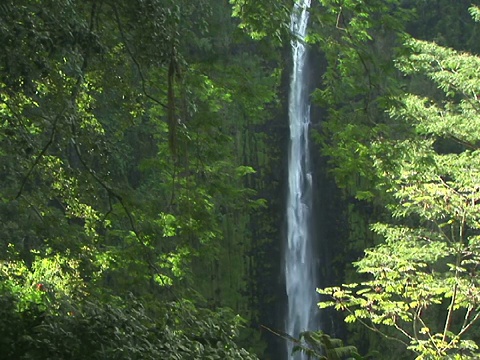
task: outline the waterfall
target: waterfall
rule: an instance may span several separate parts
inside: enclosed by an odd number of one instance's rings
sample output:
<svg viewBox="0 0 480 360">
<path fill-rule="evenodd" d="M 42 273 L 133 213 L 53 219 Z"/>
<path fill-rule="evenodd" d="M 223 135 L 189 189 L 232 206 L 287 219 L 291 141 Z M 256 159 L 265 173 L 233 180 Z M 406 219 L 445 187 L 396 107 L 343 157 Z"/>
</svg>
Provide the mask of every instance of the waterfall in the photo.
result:
<svg viewBox="0 0 480 360">
<path fill-rule="evenodd" d="M 290 86 L 289 106 L 290 137 L 288 167 L 288 181 L 289 185 L 287 203 L 288 243 L 285 250 L 285 264 L 286 290 L 288 298 L 288 312 L 286 317 L 285 332 L 291 336 L 298 337 L 299 333 L 306 330 L 315 330 L 315 318 L 317 311 L 316 282 L 315 269 L 310 225 L 312 206 L 312 177 L 310 165 L 308 132 L 310 123 L 310 110 L 306 63 L 307 48 L 304 42 L 309 15 L 308 10 L 310 6 L 311 0 L 299 0 L 292 12 L 291 19 L 291 30 L 294 36 L 292 41 L 293 67 Z M 289 355 L 293 345 L 290 341 L 286 347 Z M 306 359 L 301 353 L 296 355 L 293 359 Z"/>
</svg>

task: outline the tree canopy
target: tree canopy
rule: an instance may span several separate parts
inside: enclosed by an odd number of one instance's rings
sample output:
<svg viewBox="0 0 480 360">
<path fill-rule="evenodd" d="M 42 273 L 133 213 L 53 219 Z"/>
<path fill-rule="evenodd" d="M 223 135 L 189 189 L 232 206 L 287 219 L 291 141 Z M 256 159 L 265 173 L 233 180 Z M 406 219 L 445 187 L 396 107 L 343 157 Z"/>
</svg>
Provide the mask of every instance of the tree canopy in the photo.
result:
<svg viewBox="0 0 480 360">
<path fill-rule="evenodd" d="M 261 327 L 281 328 L 284 297 L 281 262 L 285 198 L 288 131 L 286 106 L 290 71 L 290 16 L 295 0 L 239 0 L 146 0 L 124 1 L 96 0 L 4 0 L 0 5 L 0 195 L 0 352 L 11 359 L 246 359 L 283 357 L 278 342 L 260 331 Z M 288 335 L 298 343 L 295 349 L 319 358 L 360 358 L 359 353 L 383 352 L 385 345 L 351 324 L 359 322 L 379 335 L 396 340 L 399 358 L 462 359 L 478 357 L 479 334 L 475 326 L 480 315 L 479 257 L 480 145 L 478 26 L 480 10 L 466 1 L 354 0 L 312 0 L 307 41 L 311 55 L 312 108 L 313 168 L 335 184 L 325 191 L 323 180 L 314 180 L 315 194 L 332 190 L 330 231 L 316 248 L 328 247 L 332 257 L 322 267 L 322 307 L 336 307 L 350 326 L 344 328 L 328 313 L 331 328 Z"/>
<path fill-rule="evenodd" d="M 397 58 L 396 66 L 412 85 L 412 92 L 394 96 L 388 109 L 389 125 L 398 129 L 411 129 L 395 136 L 376 135 L 365 154 L 372 164 L 376 191 L 392 195 L 382 200 L 391 220 L 371 224 L 372 231 L 384 240 L 376 246 L 365 250 L 364 256 L 354 263 L 357 272 L 364 275 L 356 282 L 319 290 L 332 300 L 320 303 L 321 307 L 333 307 L 346 313 L 345 322 L 359 322 L 375 332 L 404 344 L 406 348 L 416 353 L 417 359 L 478 358 L 477 335 L 473 328 L 480 316 L 477 305 L 479 290 L 476 272 L 478 267 L 478 150 L 478 86 L 480 82 L 476 72 L 480 59 L 475 55 L 446 48 L 431 42 L 411 39 L 405 43 L 406 55 Z M 469 10 L 473 15 L 478 14 L 478 8 L 473 7 Z M 424 91 L 433 88 L 437 91 Z"/>
</svg>

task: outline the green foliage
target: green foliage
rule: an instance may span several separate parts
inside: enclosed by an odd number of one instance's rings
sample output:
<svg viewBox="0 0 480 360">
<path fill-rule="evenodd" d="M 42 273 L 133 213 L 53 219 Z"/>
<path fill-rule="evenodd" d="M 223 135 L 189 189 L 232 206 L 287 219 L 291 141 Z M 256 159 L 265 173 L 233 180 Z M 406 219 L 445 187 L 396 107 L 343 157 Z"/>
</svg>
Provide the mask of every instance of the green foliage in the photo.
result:
<svg viewBox="0 0 480 360">
<path fill-rule="evenodd" d="M 250 323 L 257 314 L 251 305 L 255 296 L 247 260 L 252 254 L 252 235 L 247 231 L 253 211 L 264 211 L 265 201 L 248 186 L 260 162 L 252 160 L 257 150 L 244 145 L 264 133 L 250 134 L 269 120 L 276 105 L 280 72 L 252 47 L 249 38 L 236 32 L 230 5 L 206 0 L 196 1 L 147 0 L 110 2 L 54 0 L 43 2 L 24 0 L 0 4 L 0 40 L 5 47 L 0 57 L 0 166 L 3 180 L 0 194 L 1 274 L 11 312 L 4 319 L 15 319 L 22 330 L 44 316 L 37 333 L 30 358 L 81 358 L 83 347 L 95 349 L 97 358 L 139 358 L 142 351 L 156 358 L 253 358 L 234 344 L 230 327 L 237 329 L 237 313 L 242 312 Z M 125 293 L 133 293 L 138 304 L 104 306 L 106 302 L 125 297 Z M 173 309 L 173 304 L 185 306 L 190 315 Z M 163 335 L 162 345 L 152 337 L 156 330 Z M 135 334 L 114 329 L 127 324 Z M 207 335 L 212 337 L 212 344 L 198 344 Z M 67 314 L 70 308 L 83 316 L 72 317 Z M 248 346 L 263 348 L 256 339 Z M 25 346 L 11 341 L 8 346 Z M 186 335 L 188 328 L 198 329 Z"/>
<path fill-rule="evenodd" d="M 445 47 L 453 47 L 459 50 L 479 52 L 478 39 L 478 25 L 472 19 L 472 4 L 479 6 L 478 2 L 467 0 L 459 0 L 454 2 L 443 0 L 433 0 L 426 2 L 420 2 L 407 0 L 403 3 L 411 8 L 415 15 L 414 19 L 408 26 L 409 33 L 414 37 L 420 39 L 434 42 Z"/>
<path fill-rule="evenodd" d="M 472 6 L 469 8 L 469 12 L 475 22 L 480 22 L 480 8 L 477 6 Z"/>
<path fill-rule="evenodd" d="M 359 355 L 356 348 L 353 346 L 344 346 L 343 341 L 339 339 L 333 338 L 321 331 L 307 331 L 301 333 L 298 340 L 294 341 L 297 343 L 293 348 L 292 352 L 295 353 L 300 352 L 306 354 L 309 359 L 332 360 L 360 360 L 365 358 Z"/>
<path fill-rule="evenodd" d="M 383 110 L 391 103 L 390 97 L 398 91 L 398 84 L 391 58 L 396 56 L 404 33 L 404 24 L 410 13 L 401 7 L 399 1 L 320 1 L 320 6 L 312 6 L 311 32 L 308 41 L 317 44 L 325 54 L 326 68 L 322 77 L 322 84 L 313 94 L 314 101 L 325 109 L 327 119 L 316 127 L 316 139 L 322 146 L 322 152 L 330 159 L 331 170 L 339 187 L 345 189 L 348 195 L 356 196 L 360 199 L 372 199 L 377 195 L 376 191 L 371 185 L 377 181 L 374 173 L 370 170 L 372 166 L 370 145 L 373 140 L 380 137 L 389 137 L 392 133 L 403 134 L 407 129 L 396 124 L 391 125 Z"/>
<path fill-rule="evenodd" d="M 477 338 L 472 336 L 472 330 L 480 315 L 477 304 L 480 296 L 480 285 L 477 274 L 479 262 L 478 234 L 480 222 L 478 208 L 478 185 L 480 181 L 478 143 L 480 136 L 477 125 L 480 118 L 477 95 L 480 81 L 477 72 L 479 58 L 473 55 L 462 53 L 423 41 L 411 40 L 406 44 L 412 49 L 411 55 L 400 59 L 397 65 L 404 74 L 412 76 L 421 74 L 429 79 L 444 93 L 444 97 L 424 98 L 412 94 L 396 97 L 398 105 L 389 110 L 392 120 L 406 124 L 414 130 L 408 139 L 379 139 L 372 144 L 373 153 L 371 157 L 382 189 L 392 194 L 392 201 L 387 205 L 393 219 L 390 224 L 380 223 L 372 225 L 373 232 L 385 239 L 385 243 L 366 250 L 363 258 L 355 263 L 358 272 L 365 275 L 365 281 L 319 290 L 323 294 L 330 296 L 332 300 L 321 303 L 320 307 L 331 307 L 347 312 L 346 322 L 360 322 L 372 330 L 402 343 L 416 354 L 418 359 L 477 358 L 478 354 Z M 389 152 L 381 151 L 388 146 Z"/>
<path fill-rule="evenodd" d="M 237 336 L 240 323 L 228 310 L 215 313 L 205 310 L 199 310 L 191 303 L 186 301 L 168 304 L 168 308 L 159 308 L 155 317 L 139 302 L 131 296 L 124 299 L 111 299 L 108 305 L 99 302 L 81 301 L 77 302 L 65 301 L 53 312 L 51 306 L 40 306 L 41 301 L 30 300 L 27 307 L 18 309 L 18 302 L 23 300 L 3 285 L 1 292 L 2 306 L 1 314 L 3 319 L 8 320 L 8 327 L 5 320 L 0 327 L 2 338 L 0 345 L 3 354 L 9 358 L 24 359 L 146 359 L 221 359 L 225 358 L 244 359 L 257 359 L 244 350 L 237 347 L 233 340 Z M 37 292 L 54 291 L 36 288 Z"/>
<path fill-rule="evenodd" d="M 268 36 L 270 41 L 276 43 L 280 43 L 287 37 L 289 37 L 289 23 L 291 10 L 294 5 L 294 0 L 269 1 L 233 0 L 229 0 L 233 7 L 233 16 L 240 18 L 241 20 L 239 27 L 243 29 L 254 39 L 259 40 Z"/>
</svg>

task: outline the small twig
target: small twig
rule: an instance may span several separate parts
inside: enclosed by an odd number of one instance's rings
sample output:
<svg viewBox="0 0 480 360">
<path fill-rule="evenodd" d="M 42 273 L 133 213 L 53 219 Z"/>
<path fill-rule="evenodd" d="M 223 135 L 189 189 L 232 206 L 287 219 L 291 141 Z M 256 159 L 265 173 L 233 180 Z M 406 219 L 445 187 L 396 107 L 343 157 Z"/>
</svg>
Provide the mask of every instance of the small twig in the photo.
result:
<svg viewBox="0 0 480 360">
<path fill-rule="evenodd" d="M 470 305 L 468 308 L 468 309 L 465 314 L 463 323 L 461 329 L 460 334 L 466 326 L 469 318 L 471 314 L 474 309 L 474 307 Z"/>
<path fill-rule="evenodd" d="M 346 28 L 340 27 L 340 24 L 342 16 L 342 10 L 343 10 L 341 6 L 340 9 L 340 10 L 337 16 L 336 23 L 336 28 L 340 30 L 347 31 Z"/>
<path fill-rule="evenodd" d="M 457 296 L 458 285 L 459 284 L 455 283 L 453 291 L 453 293 L 445 322 L 443 335 L 442 337 L 442 341 L 445 342 L 447 335 L 448 330 L 450 327 L 452 321 L 453 311 L 455 304 Z M 457 274 L 454 276 L 457 277 Z"/>
</svg>

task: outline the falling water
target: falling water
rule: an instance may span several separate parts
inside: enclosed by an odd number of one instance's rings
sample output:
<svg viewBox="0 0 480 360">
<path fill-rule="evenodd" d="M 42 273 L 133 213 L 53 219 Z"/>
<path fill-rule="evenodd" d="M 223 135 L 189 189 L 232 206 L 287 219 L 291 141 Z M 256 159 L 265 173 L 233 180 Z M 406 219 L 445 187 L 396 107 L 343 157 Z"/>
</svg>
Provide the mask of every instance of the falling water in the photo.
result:
<svg viewBox="0 0 480 360">
<path fill-rule="evenodd" d="M 313 324 L 316 312 L 315 271 L 312 243 L 310 233 L 310 223 L 312 204 L 312 178 L 310 166 L 308 134 L 310 119 L 310 108 L 306 66 L 307 48 L 304 42 L 309 15 L 308 9 L 312 0 L 298 0 L 291 16 L 291 30 L 294 35 L 292 42 L 293 62 L 293 70 L 291 78 L 289 101 L 290 140 L 288 172 L 289 189 L 287 203 L 288 241 L 285 256 L 286 288 L 288 299 L 288 310 L 285 329 L 286 333 L 297 338 L 300 332 L 307 330 L 315 330 Z M 293 359 L 299 360 L 306 358 L 298 353 Z M 293 344 L 288 343 L 288 355 L 292 351 Z"/>
</svg>

